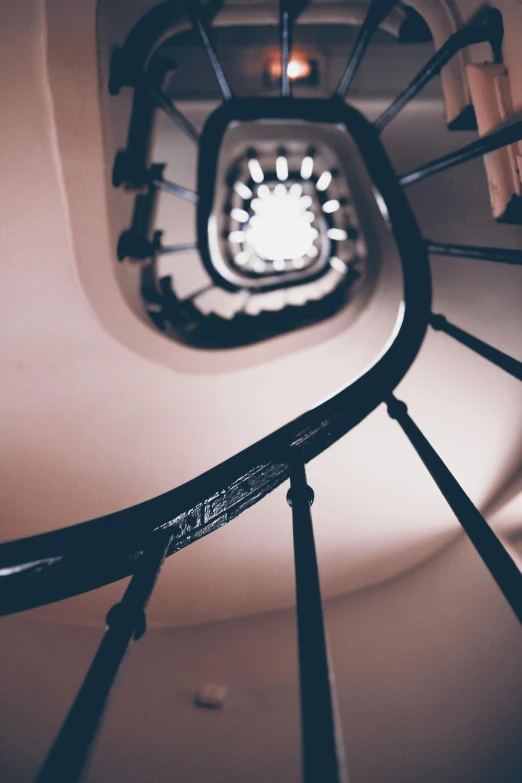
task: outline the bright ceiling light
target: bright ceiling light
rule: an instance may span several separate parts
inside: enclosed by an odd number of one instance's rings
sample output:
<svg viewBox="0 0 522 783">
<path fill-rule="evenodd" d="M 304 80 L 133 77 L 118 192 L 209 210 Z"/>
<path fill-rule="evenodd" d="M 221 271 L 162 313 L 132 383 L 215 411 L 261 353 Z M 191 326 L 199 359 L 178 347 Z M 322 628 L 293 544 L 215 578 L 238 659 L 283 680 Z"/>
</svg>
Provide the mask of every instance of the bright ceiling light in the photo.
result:
<svg viewBox="0 0 522 783">
<path fill-rule="evenodd" d="M 248 212 L 242 209 L 238 208 L 231 209 L 231 217 L 241 223 L 247 222 L 249 216 Z"/>
<path fill-rule="evenodd" d="M 321 191 L 325 191 L 329 186 L 332 180 L 332 175 L 330 171 L 326 171 L 322 173 L 317 182 L 316 185 L 317 190 Z"/>
<path fill-rule="evenodd" d="M 264 199 L 269 197 L 270 195 L 270 190 L 266 184 L 261 184 L 257 189 L 257 194 L 260 199 Z"/>
<path fill-rule="evenodd" d="M 242 199 L 247 200 L 251 198 L 253 194 L 251 189 L 244 183 L 238 180 L 234 185 L 234 189 Z"/>
<path fill-rule="evenodd" d="M 230 242 L 239 244 L 245 241 L 246 236 L 244 231 L 233 231 L 228 234 L 228 239 Z"/>
<path fill-rule="evenodd" d="M 330 239 L 338 241 L 342 241 L 347 239 L 347 233 L 344 229 L 332 228 L 327 231 L 327 235 Z"/>
<path fill-rule="evenodd" d="M 261 166 L 257 158 L 250 158 L 248 162 L 248 166 L 252 179 L 258 184 L 264 182 L 264 174 Z"/>
<path fill-rule="evenodd" d="M 330 266 L 337 271 L 342 274 L 346 274 L 348 268 L 346 264 L 342 260 L 335 256 L 333 256 L 329 261 Z"/>
<path fill-rule="evenodd" d="M 312 62 L 303 56 L 293 55 L 288 63 L 287 69 L 287 73 L 290 80 L 307 79 L 312 74 Z M 273 79 L 280 79 L 282 74 L 283 68 L 281 58 L 282 57 L 278 56 L 268 62 L 267 68 L 268 72 Z"/>
<path fill-rule="evenodd" d="M 250 256 L 248 252 L 246 251 L 241 251 L 241 252 L 237 254 L 234 258 L 235 263 L 240 266 L 244 265 L 245 264 L 250 260 Z"/>
<path fill-rule="evenodd" d="M 276 158 L 276 172 L 277 178 L 281 181 L 286 181 L 288 178 L 288 162 L 286 156 L 281 155 Z"/>
<path fill-rule="evenodd" d="M 313 171 L 314 161 L 311 156 L 308 155 L 303 158 L 301 166 L 300 174 L 303 179 L 308 180 L 312 175 Z"/>
<path fill-rule="evenodd" d="M 301 203 L 302 199 L 286 189 L 284 185 L 278 185 L 267 199 L 260 200 L 255 217 L 255 221 L 251 220 L 246 232 L 246 240 L 257 256 L 274 261 L 281 259 L 293 259 L 302 257 L 309 251 L 317 234 L 317 230 L 311 226 L 310 215 L 313 222 L 314 214 L 306 211 L 306 207 Z"/>
<path fill-rule="evenodd" d="M 334 199 L 329 201 L 328 201 L 324 204 L 322 208 L 325 213 L 332 213 L 340 209 L 340 203 L 338 200 Z"/>
</svg>

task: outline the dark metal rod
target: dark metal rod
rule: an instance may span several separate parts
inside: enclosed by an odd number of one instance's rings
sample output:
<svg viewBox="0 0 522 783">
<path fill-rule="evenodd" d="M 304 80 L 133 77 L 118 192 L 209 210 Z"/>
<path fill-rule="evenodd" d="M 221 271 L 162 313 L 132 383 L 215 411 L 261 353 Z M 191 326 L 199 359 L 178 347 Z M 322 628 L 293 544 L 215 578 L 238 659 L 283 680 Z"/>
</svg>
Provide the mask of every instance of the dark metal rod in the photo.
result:
<svg viewBox="0 0 522 783">
<path fill-rule="evenodd" d="M 397 3 L 398 0 L 372 0 L 358 35 L 351 53 L 344 73 L 337 88 L 336 94 L 343 99 L 346 95 L 364 56 L 366 50 L 375 32 Z"/>
<path fill-rule="evenodd" d="M 156 255 L 177 254 L 197 250 L 197 243 L 188 243 L 186 244 L 170 246 L 159 246 L 155 251 Z"/>
<path fill-rule="evenodd" d="M 456 257 L 462 257 L 514 265 L 522 265 L 522 250 L 475 246 L 459 245 L 441 243 L 430 240 L 426 240 L 426 248 L 431 255 L 436 255 Z"/>
<path fill-rule="evenodd" d="M 442 171 L 452 168 L 487 153 L 516 142 L 522 139 L 522 121 L 518 121 L 508 126 L 484 136 L 468 145 L 428 163 L 423 166 L 400 177 L 399 182 L 403 187 Z"/>
<path fill-rule="evenodd" d="M 190 202 L 196 204 L 200 198 L 197 193 L 187 188 L 163 179 L 154 179 L 153 184 L 159 189 L 180 197 Z"/>
<path fill-rule="evenodd" d="M 292 29 L 293 21 L 290 11 L 290 4 L 289 0 L 280 0 L 280 40 L 282 65 L 281 86 L 281 93 L 282 97 L 291 97 L 291 85 L 288 73 L 288 67 L 290 59 L 290 55 L 292 42 Z"/>
<path fill-rule="evenodd" d="M 199 144 L 199 133 L 189 120 L 185 116 L 182 112 L 180 112 L 174 104 L 163 91 L 158 88 L 150 86 L 150 91 L 159 106 L 196 144 Z"/>
<path fill-rule="evenodd" d="M 200 37 L 213 69 L 223 97 L 225 101 L 231 100 L 233 94 L 211 41 L 209 35 L 206 25 L 197 11 L 195 14 L 192 14 L 192 23 L 199 33 Z"/>
<path fill-rule="evenodd" d="M 203 294 L 216 287 L 214 282 L 213 282 L 203 287 L 181 301 L 180 304 L 182 304 L 193 301 L 197 298 Z"/>
<path fill-rule="evenodd" d="M 343 747 L 335 700 L 333 674 L 331 670 L 323 616 L 319 576 L 310 506 L 315 495 L 307 483 L 304 463 L 300 453 L 293 451 L 289 460 L 290 484 L 287 500 L 292 509 L 296 589 L 302 736 L 303 770 L 303 783 L 339 783 L 347 781 Z"/>
<path fill-rule="evenodd" d="M 141 638 L 146 630 L 145 610 L 172 539 L 170 534 L 162 533 L 156 535 L 137 563 L 135 572 L 120 603 L 112 607 L 107 616 L 107 629 L 83 683 L 55 742 L 37 779 L 37 783 L 56 783 L 60 781 L 75 783 L 81 780 L 108 701 L 119 670 L 132 640 Z"/>
<path fill-rule="evenodd" d="M 392 395 L 387 404 L 390 417 L 397 420 L 423 462 L 500 589 L 521 623 L 522 623 L 522 573 L 493 531 L 426 438 L 408 414 L 407 406 Z"/>
<path fill-rule="evenodd" d="M 493 347 L 456 326 L 448 322 L 444 316 L 433 314 L 430 319 L 430 325 L 436 330 L 444 332 L 516 378 L 522 381 L 522 363 L 499 350 Z"/>
<path fill-rule="evenodd" d="M 409 85 L 374 123 L 379 133 L 401 111 L 403 107 L 419 93 L 431 79 L 439 73 L 444 65 L 460 50 L 470 45 L 490 41 L 494 50 L 498 48 L 497 43 L 498 39 L 502 40 L 503 29 L 501 14 L 494 8 L 488 15 L 485 23 L 481 25 L 470 25 L 455 32 L 430 59 L 414 78 Z"/>
</svg>

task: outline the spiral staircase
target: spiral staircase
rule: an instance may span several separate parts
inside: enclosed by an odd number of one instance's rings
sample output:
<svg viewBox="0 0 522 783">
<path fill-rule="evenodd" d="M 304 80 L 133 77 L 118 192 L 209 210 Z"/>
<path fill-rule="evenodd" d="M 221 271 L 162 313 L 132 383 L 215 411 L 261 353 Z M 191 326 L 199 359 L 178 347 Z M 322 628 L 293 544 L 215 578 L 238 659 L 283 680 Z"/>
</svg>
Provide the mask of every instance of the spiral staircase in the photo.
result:
<svg viewBox="0 0 522 783">
<path fill-rule="evenodd" d="M 333 94 L 321 94 L 289 77 L 292 52 L 301 47 L 300 31 L 312 39 L 314 3 L 282 0 L 276 9 L 279 72 L 260 94 L 237 94 L 226 66 L 227 4 L 212 1 L 205 4 L 165 2 L 142 14 L 111 55 L 103 100 L 115 116 L 126 115 L 126 123 L 117 130 L 117 150 L 110 163 L 115 288 L 131 314 L 162 349 L 182 346 L 194 361 L 234 362 L 234 350 L 263 350 L 335 326 L 348 333 L 381 287 L 401 285 L 393 316 L 383 322 L 384 347 L 364 370 L 324 401 L 182 484 L 149 500 L 77 524 L 7 541 L 0 546 L 0 608 L 6 616 L 68 600 L 130 577 L 122 597 L 106 615 L 106 630 L 85 678 L 37 778 L 39 782 L 81 780 L 118 672 L 132 642 L 146 634 L 148 604 L 166 559 L 220 529 L 284 485 L 293 528 L 301 717 L 302 779 L 309 783 L 345 781 L 349 778 L 326 634 L 312 517 L 314 491 L 308 484 L 305 465 L 336 453 L 337 444 L 382 405 L 404 435 L 470 541 L 513 616 L 522 622 L 522 576 L 516 559 L 412 417 L 397 387 L 421 357 L 432 332 L 471 351 L 514 384 L 522 379 L 522 362 L 432 307 L 432 277 L 440 258 L 502 270 L 522 266 L 522 249 L 451 241 L 444 235 L 424 237 L 416 216 L 415 185 L 485 156 L 489 164 L 482 186 L 497 184 L 494 153 L 504 150 L 517 165 L 522 125 L 517 113 L 462 145 L 458 133 L 480 129 L 484 114 L 481 104 L 443 80 L 449 150 L 397 175 L 386 150 L 387 131 L 434 78 L 472 45 L 485 45 L 492 66 L 502 66 L 504 29 L 501 12 L 489 9 L 454 31 L 384 111 L 372 112 L 370 120 L 350 94 L 372 41 L 393 24 L 399 46 L 429 46 L 432 33 L 420 13 L 400 8 L 394 0 L 373 0 L 355 28 L 351 49 Z M 200 56 L 208 59 L 220 98 L 206 96 L 204 123 L 188 115 L 194 96 L 185 82 L 198 45 Z M 497 220 L 509 230 L 522 220 L 519 188 L 500 204 L 492 198 Z M 191 239 L 168 242 L 172 203 L 191 211 Z M 179 138 L 192 145 L 197 165 L 192 186 L 175 181 L 177 166 L 184 177 L 189 167 L 180 154 Z M 116 199 L 127 199 L 127 226 L 114 218 Z M 330 489 L 349 509 L 351 493 L 339 481 Z M 156 131 L 160 122 L 173 122 L 175 144 Z"/>
</svg>

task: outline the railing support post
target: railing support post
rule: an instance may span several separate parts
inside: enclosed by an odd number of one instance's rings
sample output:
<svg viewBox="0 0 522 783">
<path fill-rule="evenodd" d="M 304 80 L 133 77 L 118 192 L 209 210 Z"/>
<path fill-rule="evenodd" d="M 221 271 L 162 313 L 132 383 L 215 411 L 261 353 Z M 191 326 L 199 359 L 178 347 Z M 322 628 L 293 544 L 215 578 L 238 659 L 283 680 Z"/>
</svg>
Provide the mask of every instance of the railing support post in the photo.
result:
<svg viewBox="0 0 522 783">
<path fill-rule="evenodd" d="M 112 607 L 106 618 L 107 629 L 86 677 L 41 771 L 35 783 L 79 783 L 86 768 L 89 752 L 93 745 L 114 684 L 121 665 L 132 641 L 141 638 L 146 630 L 146 619 L 145 610 L 172 539 L 170 534 L 156 534 L 148 548 L 142 555 L 121 602 Z"/>
<path fill-rule="evenodd" d="M 407 406 L 392 395 L 387 402 L 388 412 L 391 418 L 396 419 L 420 457 L 498 586 L 522 624 L 522 574 L 503 545 L 426 438 L 408 414 Z"/>
<path fill-rule="evenodd" d="M 299 452 L 292 451 L 289 462 L 290 488 L 287 494 L 287 500 L 292 509 L 296 588 L 299 663 L 301 705 L 303 770 L 303 783 L 347 783 L 343 746 L 335 698 L 333 674 L 331 670 L 323 615 L 318 568 L 310 507 L 314 498 L 314 493 L 307 483 L 304 463 Z"/>
</svg>

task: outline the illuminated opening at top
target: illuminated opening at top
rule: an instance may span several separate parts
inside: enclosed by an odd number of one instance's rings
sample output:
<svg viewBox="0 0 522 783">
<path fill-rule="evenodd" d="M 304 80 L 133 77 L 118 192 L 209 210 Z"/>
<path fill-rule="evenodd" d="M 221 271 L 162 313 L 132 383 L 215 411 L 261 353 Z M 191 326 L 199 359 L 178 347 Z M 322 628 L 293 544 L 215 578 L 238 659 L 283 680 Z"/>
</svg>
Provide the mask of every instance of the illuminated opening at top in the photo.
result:
<svg viewBox="0 0 522 783">
<path fill-rule="evenodd" d="M 280 190 L 277 186 L 267 198 L 254 200 L 251 205 L 255 214 L 251 217 L 246 232 L 246 240 L 259 257 L 271 260 L 300 258 L 308 253 L 318 235 L 317 230 L 311 224 L 314 217 L 308 210 L 311 199 L 283 186 Z"/>
</svg>

